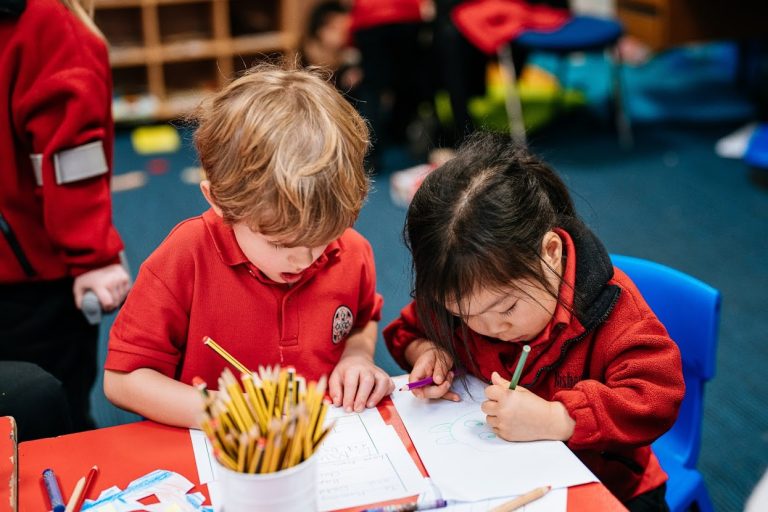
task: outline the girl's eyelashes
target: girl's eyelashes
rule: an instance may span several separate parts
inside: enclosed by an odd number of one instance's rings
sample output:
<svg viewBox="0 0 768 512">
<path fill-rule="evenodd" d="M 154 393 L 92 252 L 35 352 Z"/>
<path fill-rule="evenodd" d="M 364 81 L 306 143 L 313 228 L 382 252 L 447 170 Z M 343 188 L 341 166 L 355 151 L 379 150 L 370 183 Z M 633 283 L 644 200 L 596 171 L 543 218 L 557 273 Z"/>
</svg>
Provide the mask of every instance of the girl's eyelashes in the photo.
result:
<svg viewBox="0 0 768 512">
<path fill-rule="evenodd" d="M 506 316 L 510 316 L 515 308 L 518 302 L 519 301 L 515 301 L 512 305 L 512 306 L 502 313 L 502 314 Z"/>
<path fill-rule="evenodd" d="M 269 243 L 273 248 L 277 250 L 285 248 L 285 246 L 281 244 L 275 242 L 271 242 L 271 240 Z"/>
</svg>

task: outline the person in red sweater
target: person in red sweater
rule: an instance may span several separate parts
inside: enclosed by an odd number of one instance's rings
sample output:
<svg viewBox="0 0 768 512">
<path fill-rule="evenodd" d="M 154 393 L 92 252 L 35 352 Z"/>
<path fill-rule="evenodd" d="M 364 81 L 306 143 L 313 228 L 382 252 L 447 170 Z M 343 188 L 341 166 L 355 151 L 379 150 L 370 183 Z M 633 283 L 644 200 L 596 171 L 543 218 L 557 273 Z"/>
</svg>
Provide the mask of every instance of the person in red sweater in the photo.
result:
<svg viewBox="0 0 768 512">
<path fill-rule="evenodd" d="M 462 146 L 456 157 L 429 175 L 417 192 L 408 211 L 406 231 L 415 273 L 415 299 L 383 332 L 388 347 L 397 362 L 410 372 L 410 382 L 431 376 L 436 385 L 412 391 L 419 397 L 459 399 L 450 389 L 459 367 L 489 383 L 482 408 L 488 423 L 501 438 L 511 441 L 562 440 L 631 511 L 666 510 L 665 493 L 667 477 L 649 445 L 673 425 L 685 391 L 679 350 L 628 277 L 613 266 L 603 245 L 578 217 L 566 187 L 552 169 L 524 149 L 514 147 L 506 137 L 476 133 Z M 508 387 L 524 345 L 531 347 L 518 387 L 512 390 Z"/>
<path fill-rule="evenodd" d="M 91 20 L 74 0 L 0 0 L 0 179 L 0 382 L 0 414 L 17 411 L 21 436 L 66 433 L 36 428 L 34 416 L 24 412 L 40 403 L 33 390 L 42 388 L 47 396 L 61 388 L 65 397 L 62 407 L 71 411 L 73 429 L 82 430 L 95 427 L 90 412 L 90 392 L 96 377 L 98 326 L 89 325 L 81 311 L 84 293 L 92 289 L 106 311 L 116 308 L 123 300 L 131 281 L 118 256 L 124 246 L 113 224 L 110 189 L 113 130 L 111 111 L 112 85 L 106 44 Z M 61 424 L 47 416 L 45 422 L 55 430 Z M 22 411 L 6 400 L 23 405 Z"/>
<path fill-rule="evenodd" d="M 375 365 L 373 358 L 383 298 L 376 291 L 375 266 L 370 244 L 351 228 L 360 211 L 370 186 L 362 164 L 368 145 L 368 132 L 365 122 L 330 82 L 313 72 L 263 65 L 250 71 L 207 99 L 199 109 L 195 141 L 206 177 L 200 187 L 211 208 L 201 216 L 181 222 L 142 266 L 133 288 L 111 331 L 104 378 L 105 395 L 115 404 L 153 420 L 177 426 L 197 426 L 203 405 L 199 391 L 190 384 L 196 375 L 202 377 L 213 390 L 226 362 L 202 342 L 209 336 L 245 366 L 256 371 L 259 365 L 291 366 L 309 381 L 328 374 L 328 392 L 334 404 L 350 411 L 374 406 L 395 387 L 386 373 Z"/>
</svg>

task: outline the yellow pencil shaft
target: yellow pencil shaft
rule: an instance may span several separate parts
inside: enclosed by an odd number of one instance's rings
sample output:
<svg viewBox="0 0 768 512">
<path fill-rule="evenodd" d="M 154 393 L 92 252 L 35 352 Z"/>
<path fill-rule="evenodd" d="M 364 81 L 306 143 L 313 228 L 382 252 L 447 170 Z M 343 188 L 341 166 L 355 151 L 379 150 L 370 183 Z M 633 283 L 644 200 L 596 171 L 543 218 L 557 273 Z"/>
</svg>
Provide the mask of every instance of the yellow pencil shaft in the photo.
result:
<svg viewBox="0 0 768 512">
<path fill-rule="evenodd" d="M 233 419 L 228 408 L 224 404 L 220 404 L 221 406 L 221 410 L 218 417 L 219 417 L 223 426 L 224 430 L 232 431 L 236 431 L 238 427 L 236 427 Z"/>
<path fill-rule="evenodd" d="M 279 375 L 277 403 L 278 413 L 276 416 L 279 417 L 284 413 L 283 409 L 287 384 L 287 379 L 288 375 L 287 371 L 283 370 Z"/>
<path fill-rule="evenodd" d="M 244 431 L 250 429 L 254 424 L 254 419 L 251 415 L 244 398 L 242 391 L 237 382 L 228 385 L 227 390 L 233 404 L 243 421 L 245 429 Z"/>
<path fill-rule="evenodd" d="M 258 390 L 255 387 L 253 382 L 249 379 L 243 379 L 246 391 L 248 397 L 247 404 L 251 406 L 257 422 L 261 431 L 266 432 L 267 415 L 265 407 L 260 398 Z"/>
<path fill-rule="evenodd" d="M 232 457 L 223 451 L 215 452 L 215 456 L 220 463 L 229 469 L 234 470 L 232 471 L 237 471 L 237 461 Z"/>
<path fill-rule="evenodd" d="M 302 453 L 303 453 L 306 436 L 305 434 L 307 429 L 308 419 L 304 414 L 299 421 L 296 434 L 293 440 L 292 452 L 289 466 L 293 466 L 299 463 L 302 459 Z"/>
<path fill-rule="evenodd" d="M 236 405 L 234 403 L 231 398 L 224 403 L 226 407 L 228 413 L 234 422 L 237 431 L 239 435 L 239 433 L 247 431 L 247 427 L 246 427 L 245 422 L 241 417 Z"/>
<path fill-rule="evenodd" d="M 323 396 L 316 390 L 308 400 L 310 405 L 309 410 L 310 420 L 310 424 L 312 428 L 314 435 L 314 429 L 317 422 L 317 418 L 320 413 L 321 408 L 323 404 Z"/>
<path fill-rule="evenodd" d="M 239 438 L 238 445 L 237 472 L 244 472 L 245 470 L 246 455 L 248 450 L 248 441 L 247 434 L 243 433 Z"/>
<path fill-rule="evenodd" d="M 312 453 L 314 453 L 319 447 L 332 430 L 332 427 L 329 427 L 328 429 L 322 430 L 320 434 L 314 442 L 312 448 Z"/>
<path fill-rule="evenodd" d="M 204 337 L 204 344 L 208 346 L 218 353 L 219 355 L 242 373 L 250 373 L 250 371 L 241 363 L 213 340 L 209 337 Z"/>
<path fill-rule="evenodd" d="M 265 443 L 265 449 L 264 460 L 261 465 L 261 473 L 269 472 L 268 471 L 274 449 L 274 442 L 275 436 L 280 427 L 277 420 L 273 419 L 270 422 Z"/>
<path fill-rule="evenodd" d="M 293 455 L 294 440 L 297 432 L 297 426 L 298 425 L 294 424 L 288 429 L 285 442 L 285 451 L 281 461 L 280 460 L 279 467 L 281 469 L 285 469 L 290 466 L 290 461 Z"/>
<path fill-rule="evenodd" d="M 277 433 L 274 438 L 272 451 L 267 470 L 268 473 L 274 473 L 277 469 L 278 463 L 282 450 L 283 440 L 283 436 L 279 433 Z"/>
<path fill-rule="evenodd" d="M 251 460 L 248 469 L 248 473 L 252 474 L 258 472 L 260 463 L 264 455 L 264 443 L 259 443 L 256 447 L 254 455 Z"/>
<path fill-rule="evenodd" d="M 323 431 L 323 425 L 328 406 L 325 402 L 320 407 L 320 411 L 313 427 L 313 433 L 312 440 L 313 438 L 313 443 L 317 443 L 318 439 Z"/>
</svg>

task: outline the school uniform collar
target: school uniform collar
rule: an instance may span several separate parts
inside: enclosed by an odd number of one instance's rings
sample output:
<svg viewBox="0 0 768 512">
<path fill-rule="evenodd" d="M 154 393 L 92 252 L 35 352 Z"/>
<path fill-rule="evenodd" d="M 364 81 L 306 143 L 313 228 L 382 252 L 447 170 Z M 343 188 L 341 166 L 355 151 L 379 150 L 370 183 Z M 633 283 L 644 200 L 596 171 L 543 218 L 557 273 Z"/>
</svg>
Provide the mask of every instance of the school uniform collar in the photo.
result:
<svg viewBox="0 0 768 512">
<path fill-rule="evenodd" d="M 243 264 L 253 271 L 255 277 L 266 284 L 278 284 L 268 278 L 255 266 L 247 258 L 238 244 L 232 227 L 225 222 L 212 208 L 203 213 L 202 217 L 219 257 L 225 265 L 232 267 Z M 308 268 L 304 271 L 305 276 L 298 282 L 302 282 L 329 263 L 338 259 L 343 246 L 341 239 L 337 239 L 330 243 L 320 257 Z"/>
<path fill-rule="evenodd" d="M 581 221 L 571 220 L 554 229 L 563 241 L 563 252 L 565 261 L 559 293 L 559 299 L 552 320 L 538 336 L 528 344 L 533 345 L 546 343 L 558 337 L 567 329 L 571 335 L 591 328 L 600 321 L 611 308 L 618 290 L 608 284 L 613 275 L 613 266 L 606 250 L 600 241 Z"/>
<path fill-rule="evenodd" d="M 575 262 L 575 283 L 574 287 L 577 291 L 573 299 L 573 311 L 580 322 L 586 329 L 590 329 L 602 321 L 615 302 L 618 289 L 608 284 L 613 277 L 614 269 L 608 253 L 601 241 L 579 220 L 574 219 L 563 223 L 561 227 L 570 237 L 574 248 L 572 252 L 578 255 Z"/>
</svg>

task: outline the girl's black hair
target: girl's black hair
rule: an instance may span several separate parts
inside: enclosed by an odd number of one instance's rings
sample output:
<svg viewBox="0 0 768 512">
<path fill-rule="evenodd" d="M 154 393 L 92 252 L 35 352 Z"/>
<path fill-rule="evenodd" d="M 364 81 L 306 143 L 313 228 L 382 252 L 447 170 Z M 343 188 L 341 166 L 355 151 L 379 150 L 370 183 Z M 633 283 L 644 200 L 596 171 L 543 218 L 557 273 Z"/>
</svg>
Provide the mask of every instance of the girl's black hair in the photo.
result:
<svg viewBox="0 0 768 512">
<path fill-rule="evenodd" d="M 419 317 L 427 336 L 456 359 L 453 344 L 454 332 L 462 323 L 445 308 L 448 303 L 459 306 L 477 289 L 499 289 L 521 279 L 534 279 L 556 298 L 559 290 L 553 290 L 542 269 L 541 246 L 544 235 L 555 227 L 578 220 L 572 200 L 566 186 L 553 169 L 522 147 L 516 145 L 507 137 L 498 134 L 476 133 L 464 142 L 453 159 L 431 173 L 417 191 L 408 210 L 404 236 L 412 254 L 415 279 L 413 294 Z"/>
</svg>

